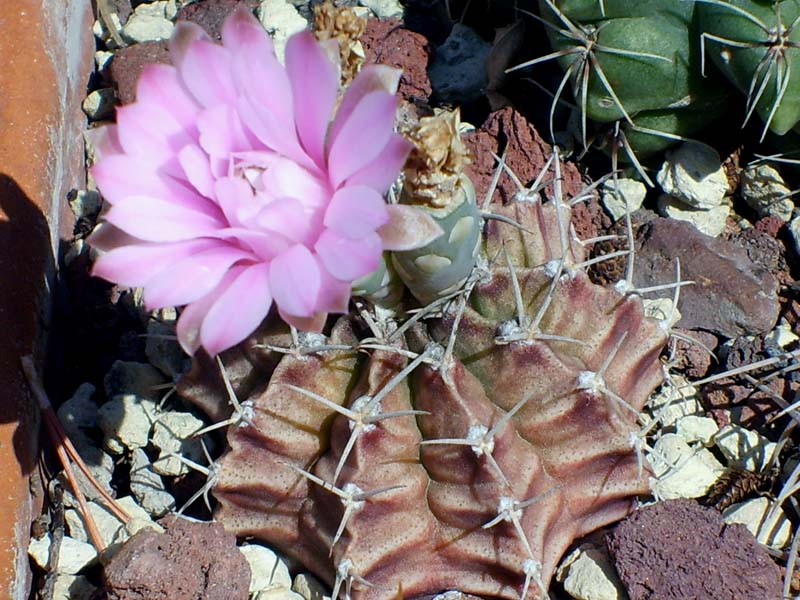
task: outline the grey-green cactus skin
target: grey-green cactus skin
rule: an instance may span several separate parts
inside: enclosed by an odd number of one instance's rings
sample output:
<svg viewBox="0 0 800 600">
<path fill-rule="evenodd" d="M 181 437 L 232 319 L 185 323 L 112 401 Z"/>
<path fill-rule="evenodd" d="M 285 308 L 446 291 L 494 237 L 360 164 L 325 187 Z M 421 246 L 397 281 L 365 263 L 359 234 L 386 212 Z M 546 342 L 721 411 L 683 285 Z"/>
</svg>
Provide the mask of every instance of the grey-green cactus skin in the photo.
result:
<svg viewBox="0 0 800 600">
<path fill-rule="evenodd" d="M 444 231 L 443 235 L 424 247 L 409 251 L 392 253 L 392 264 L 400 277 L 413 295 L 423 304 L 427 304 L 454 292 L 468 277 L 477 260 L 482 222 L 480 211 L 477 206 L 474 186 L 468 177 L 462 173 L 458 182 L 460 200 L 440 209 L 425 207 Z"/>
</svg>

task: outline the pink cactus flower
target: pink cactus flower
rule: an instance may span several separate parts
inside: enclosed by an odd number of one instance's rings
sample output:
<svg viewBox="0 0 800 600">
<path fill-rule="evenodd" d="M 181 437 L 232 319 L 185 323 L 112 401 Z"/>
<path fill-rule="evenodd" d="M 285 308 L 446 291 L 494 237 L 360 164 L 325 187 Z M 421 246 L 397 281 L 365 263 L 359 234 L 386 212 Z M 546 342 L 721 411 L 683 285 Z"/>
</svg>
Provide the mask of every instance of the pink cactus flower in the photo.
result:
<svg viewBox="0 0 800 600">
<path fill-rule="evenodd" d="M 93 274 L 124 286 L 143 287 L 146 307 L 184 306 L 176 328 L 181 346 L 192 355 L 202 345 L 212 356 L 242 341 L 257 328 L 274 303 L 282 319 L 302 330 L 320 330 L 328 313 L 347 312 L 352 282 L 378 268 L 383 250 L 405 250 L 423 246 L 442 232 L 423 212 L 407 206 L 387 205 L 383 197 L 403 166 L 411 145 L 394 131 L 399 71 L 383 66 L 366 66 L 339 98 L 339 70 L 333 53 L 306 31 L 296 34 L 287 42 L 285 67 L 277 61 L 271 40 L 255 18 L 242 8 L 225 21 L 221 45 L 212 43 L 198 26 L 180 22 L 169 45 L 173 65 L 149 65 L 138 82 L 136 102 L 117 110 L 117 124 L 105 127 L 98 143 L 99 160 L 91 172 L 108 205 L 103 224 L 90 240 L 100 251 Z"/>
</svg>

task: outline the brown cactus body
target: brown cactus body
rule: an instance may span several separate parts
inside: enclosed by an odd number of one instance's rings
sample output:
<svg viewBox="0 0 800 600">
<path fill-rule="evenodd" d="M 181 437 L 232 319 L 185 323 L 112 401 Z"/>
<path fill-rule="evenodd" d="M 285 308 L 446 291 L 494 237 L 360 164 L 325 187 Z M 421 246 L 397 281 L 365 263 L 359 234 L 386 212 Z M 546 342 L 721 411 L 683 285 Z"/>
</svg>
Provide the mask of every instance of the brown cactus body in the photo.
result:
<svg viewBox="0 0 800 600">
<path fill-rule="evenodd" d="M 519 224 L 491 220 L 485 228 L 484 253 L 491 265 L 466 284 L 471 293 L 457 296 L 438 318 L 422 320 L 398 335 L 384 322 L 368 334 L 360 317 L 346 316 L 338 321 L 326 343 L 336 348 L 306 353 L 299 347 L 287 353 L 274 369 L 265 369 L 257 386 L 251 375 L 245 400 L 252 402 L 253 419 L 228 429 L 229 450 L 221 460 L 215 494 L 221 504 L 216 518 L 239 535 L 260 538 L 300 561 L 346 597 L 380 600 L 397 597 L 421 597 L 453 590 L 484 597 L 541 598 L 563 551 L 579 536 L 625 516 L 649 484 L 631 440 L 638 431 L 636 415 L 662 378 L 659 354 L 667 338 L 657 322 L 645 317 L 640 298 L 592 284 L 580 266 L 583 248 L 570 232 L 567 204 L 524 200 L 504 207 L 492 206 L 493 212 Z"/>
</svg>

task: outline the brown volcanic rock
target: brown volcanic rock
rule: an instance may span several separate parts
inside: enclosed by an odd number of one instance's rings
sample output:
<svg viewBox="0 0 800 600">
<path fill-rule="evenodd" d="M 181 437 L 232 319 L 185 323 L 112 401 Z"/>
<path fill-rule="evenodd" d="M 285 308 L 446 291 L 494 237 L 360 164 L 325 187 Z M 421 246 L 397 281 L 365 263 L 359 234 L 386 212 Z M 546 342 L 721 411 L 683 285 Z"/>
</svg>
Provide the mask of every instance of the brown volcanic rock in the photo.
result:
<svg viewBox="0 0 800 600">
<path fill-rule="evenodd" d="M 544 168 L 553 149 L 543 140 L 535 129 L 522 114 L 509 106 L 490 114 L 480 128 L 463 136 L 464 141 L 472 153 L 473 163 L 464 169 L 473 181 L 479 201 L 483 198 L 490 185 L 497 167 L 493 154 L 499 156 L 505 151 L 505 163 L 525 187 L 530 185 Z M 562 186 L 564 198 L 568 199 L 578 194 L 584 187 L 581 176 L 573 162 L 562 162 Z M 498 182 L 498 189 L 500 201 L 505 204 L 511 201 L 518 190 L 517 185 L 507 173 L 502 173 Z M 547 191 L 548 195 L 553 194 L 552 186 L 548 184 Z"/>
<path fill-rule="evenodd" d="M 121 104 L 131 104 L 135 99 L 137 82 L 145 66 L 152 63 L 170 63 L 168 41 L 151 41 L 135 44 L 118 50 L 115 54 L 108 69 L 108 75 L 117 91 L 117 96 Z"/>
<path fill-rule="evenodd" d="M 227 532 L 220 524 L 191 522 L 177 517 L 167 517 L 159 523 L 166 528 L 163 534 L 151 529 L 141 530 L 127 541 L 104 570 L 105 586 L 108 600 L 247 600 L 249 594 L 250 568 L 243 554 L 237 549 L 235 536 Z"/>
<path fill-rule="evenodd" d="M 220 40 L 222 28 L 225 19 L 237 8 L 242 5 L 246 6 L 249 10 L 253 10 L 259 5 L 259 0 L 198 0 L 180 8 L 176 16 L 176 21 L 184 20 L 199 24 L 213 39 Z"/>
<path fill-rule="evenodd" d="M 767 332 L 775 326 L 780 308 L 777 295 L 778 282 L 767 269 L 750 259 L 744 249 L 729 241 L 713 238 L 702 233 L 689 223 L 665 218 L 656 218 L 641 226 L 637 232 L 636 249 L 636 266 L 634 270 L 634 286 L 641 288 L 673 282 L 675 277 L 675 258 L 681 258 L 681 279 L 695 281 L 694 285 L 683 286 L 680 297 L 681 327 L 688 329 L 704 329 L 729 338 Z M 654 295 L 671 298 L 673 290 L 667 289 Z"/>
<path fill-rule="evenodd" d="M 782 593 L 780 569 L 757 543 L 753 535 L 741 524 L 726 525 L 716 510 L 699 506 L 695 501 L 680 499 L 662 502 L 639 510 L 619 524 L 607 537 L 607 542 L 618 573 L 626 587 L 631 600 L 768 600 L 780 598 Z"/>
<path fill-rule="evenodd" d="M 635 414 L 662 379 L 659 355 L 667 338 L 655 322 L 645 317 L 640 300 L 591 283 L 584 272 L 568 268 L 584 259 L 580 244 L 567 249 L 565 274 L 552 285 L 552 266 L 561 256 L 558 217 L 569 223 L 569 208 L 526 201 L 490 208 L 524 229 L 494 220 L 487 227 L 484 252 L 493 256 L 504 247 L 525 301 L 523 323 L 534 319 L 550 289 L 553 295 L 532 338 L 510 339 L 517 333 L 513 278 L 508 264 L 494 265 L 490 276 L 477 283 L 461 320 L 450 361 L 439 364 L 456 318 L 450 311 L 440 319 L 421 323 L 383 348 L 356 347 L 359 340 L 372 335 L 356 317 L 342 317 L 326 341 L 337 349 L 305 352 L 288 350 L 275 368 L 254 372 L 262 379 L 238 400 L 250 403 L 253 418 L 228 430 L 229 451 L 222 457 L 215 494 L 221 504 L 216 518 L 237 535 L 258 537 L 298 560 L 331 586 L 350 586 L 353 599 L 380 600 L 395 598 L 401 585 L 404 597 L 426 596 L 448 590 L 512 600 L 539 598 L 564 550 L 579 536 L 625 516 L 649 486 L 629 440 L 637 429 Z M 408 373 L 407 349 L 430 356 L 435 365 L 420 363 Z M 226 395 L 215 400 L 226 405 Z"/>
<path fill-rule="evenodd" d="M 365 64 L 374 63 L 387 65 L 402 69 L 402 73 L 398 93 L 406 100 L 413 103 L 426 102 L 431 93 L 431 85 L 427 73 L 427 67 L 431 51 L 430 45 L 424 36 L 404 28 L 400 19 L 380 19 L 372 18 L 368 20 L 366 30 L 360 39 L 365 51 Z"/>
</svg>

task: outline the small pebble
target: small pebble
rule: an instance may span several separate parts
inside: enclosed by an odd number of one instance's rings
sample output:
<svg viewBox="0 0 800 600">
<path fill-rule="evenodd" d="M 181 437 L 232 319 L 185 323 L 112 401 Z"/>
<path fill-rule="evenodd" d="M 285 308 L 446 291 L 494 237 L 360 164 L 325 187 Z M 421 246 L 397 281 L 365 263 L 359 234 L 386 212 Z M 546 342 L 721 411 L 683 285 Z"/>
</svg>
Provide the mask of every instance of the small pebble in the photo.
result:
<svg viewBox="0 0 800 600">
<path fill-rule="evenodd" d="M 792 532 L 790 522 L 781 508 L 777 509 L 771 519 L 767 521 L 771 503 L 767 498 L 761 497 L 728 507 L 723 513 L 723 518 L 726 523 L 742 523 L 747 527 L 760 543 L 779 549 L 784 548 L 791 540 Z"/>
<path fill-rule="evenodd" d="M 707 210 L 721 205 L 724 197 L 729 191 L 728 181 L 718 154 L 712 147 L 698 142 L 686 142 L 667 153 L 666 159 L 657 175 L 657 180 L 665 193 L 676 198 L 691 208 Z"/>
<path fill-rule="evenodd" d="M 749 430 L 737 425 L 727 425 L 715 435 L 714 442 L 728 461 L 730 467 L 745 469 L 749 471 L 758 472 L 763 470 L 770 464 L 776 445 L 756 432 Z"/>
<path fill-rule="evenodd" d="M 119 46 L 101 18 L 94 22 L 92 29 L 93 35 L 110 49 L 117 49 Z M 116 13 L 111 13 L 110 18 L 111 23 L 116 32 L 122 32 L 122 26 L 119 17 Z"/>
<path fill-rule="evenodd" d="M 701 209 L 693 208 L 675 197 L 668 195 L 661 195 L 658 199 L 658 209 L 662 215 L 678 220 L 690 222 L 701 232 L 712 237 L 718 237 L 724 230 L 731 208 L 726 204 L 712 207 L 708 209 Z"/>
<path fill-rule="evenodd" d="M 702 414 L 702 408 L 697 397 L 697 390 L 689 384 L 687 379 L 681 375 L 673 375 L 670 382 L 663 385 L 648 399 L 647 406 L 654 418 L 658 419 L 664 428 L 675 424 L 678 419 L 684 416 Z"/>
<path fill-rule="evenodd" d="M 123 36 L 128 42 L 138 43 L 150 41 L 169 39 L 175 26 L 166 14 L 168 2 L 164 1 L 155 2 L 139 4 L 132 15 L 128 19 L 122 31 Z"/>
<path fill-rule="evenodd" d="M 308 24 L 293 5 L 285 0 L 263 0 L 259 6 L 256 13 L 261 23 L 273 39 L 276 54 L 279 61 L 283 63 L 286 42 L 291 35 L 307 28 Z"/>
<path fill-rule="evenodd" d="M 154 517 L 161 517 L 175 508 L 175 500 L 166 490 L 161 476 L 154 471 L 146 454 L 143 449 L 137 449 L 132 454 L 130 481 L 131 491 L 144 510 Z"/>
<path fill-rule="evenodd" d="M 649 457 L 655 476 L 653 491 L 658 499 L 698 498 L 706 494 L 709 489 L 725 471 L 724 467 L 709 450 L 701 447 L 693 449 L 679 434 L 665 433 L 657 440 Z"/>
<path fill-rule="evenodd" d="M 609 179 L 603 184 L 602 199 L 603 203 L 607 210 L 615 221 L 620 219 L 626 214 L 626 200 L 627 202 L 627 210 L 632 213 L 641 207 L 647 192 L 645 185 L 641 182 L 634 179 L 626 178 L 619 178 L 615 183 L 613 179 Z M 617 188 L 619 193 L 614 193 Z"/>
<path fill-rule="evenodd" d="M 154 424 L 151 442 L 160 450 L 159 456 L 152 464 L 154 470 L 161 475 L 174 476 L 188 473 L 190 469 L 178 456 L 182 456 L 197 463 L 202 463 L 205 459 L 201 438 L 193 435 L 205 427 L 205 423 L 190 413 L 172 411 L 163 413 Z"/>
<path fill-rule="evenodd" d="M 302 596 L 306 600 L 330 600 L 327 589 L 316 578 L 309 574 L 299 573 L 295 578 L 291 589 Z"/>
<path fill-rule="evenodd" d="M 115 103 L 115 93 L 113 89 L 107 88 L 103 88 L 91 92 L 84 100 L 82 104 L 82 110 L 91 121 L 100 121 L 108 118 L 113 114 Z"/>
<path fill-rule="evenodd" d="M 626 600 L 627 596 L 623 585 L 618 577 L 605 547 L 594 544 L 589 543 L 581 545 L 571 553 L 563 560 L 556 573 L 556 578 L 563 583 L 565 591 L 576 600 Z"/>
<path fill-rule="evenodd" d="M 56 572 L 66 574 L 75 575 L 95 561 L 98 555 L 96 549 L 91 544 L 76 540 L 68 536 L 64 536 L 60 545 Z M 31 539 L 28 550 L 30 556 L 39 567 L 46 571 L 50 553 L 51 537 L 48 535 L 41 538 Z"/>
<path fill-rule="evenodd" d="M 786 221 L 791 219 L 794 208 L 794 203 L 790 197 L 791 191 L 786 185 L 779 172 L 772 166 L 765 164 L 747 166 L 742 173 L 740 193 L 745 202 L 761 217 L 774 216 Z"/>
<path fill-rule="evenodd" d="M 370 9 L 378 18 L 387 19 L 397 17 L 402 17 L 403 13 L 403 7 L 398 0 L 359 0 L 359 4 Z"/>
<path fill-rule="evenodd" d="M 118 518 L 106 507 L 96 502 L 88 503 L 89 511 L 97 526 L 102 540 L 108 548 L 104 555 L 104 559 L 110 558 L 123 542 L 127 540 L 132 534 Z M 141 507 L 136 502 L 132 497 L 128 496 L 117 499 L 117 502 L 122 509 L 126 511 L 131 518 L 141 525 L 141 521 L 148 521 L 151 527 L 155 529 L 160 528 L 152 520 L 147 512 Z M 69 527 L 70 536 L 78 541 L 89 542 L 88 534 L 85 527 L 85 523 L 79 511 L 71 509 L 65 512 L 65 519 Z"/>
<path fill-rule="evenodd" d="M 69 205 L 76 218 L 92 218 L 97 215 L 102 207 L 102 198 L 98 192 L 91 190 L 77 190 L 74 194 L 70 194 L 68 198 Z"/>
<path fill-rule="evenodd" d="M 130 450 L 147 446 L 151 429 L 159 414 L 159 410 L 155 401 L 132 394 L 122 394 L 114 397 L 108 402 L 101 406 L 99 410 L 99 426 L 105 436 L 103 445 L 115 454 L 122 454 L 126 449 Z"/>
<path fill-rule="evenodd" d="M 785 349 L 800 339 L 793 331 L 790 325 L 786 323 L 782 323 L 765 337 L 765 341 L 770 342 L 779 347 Z"/>
<path fill-rule="evenodd" d="M 664 329 L 668 330 L 674 327 L 681 318 L 680 311 L 675 307 L 671 298 L 645 298 L 643 301 L 644 311 L 646 316 L 659 321 Z"/>
<path fill-rule="evenodd" d="M 96 70 L 99 72 L 106 68 L 108 65 L 110 60 L 114 57 L 114 54 L 115 53 L 103 50 L 99 50 L 95 52 L 94 58 L 96 66 Z"/>
<path fill-rule="evenodd" d="M 97 589 L 85 576 L 64 574 L 57 574 L 55 580 L 52 597 L 51 595 L 49 600 L 92 600 L 96 597 Z"/>
<path fill-rule="evenodd" d="M 696 415 L 687 415 L 678 419 L 675 424 L 675 432 L 684 439 L 687 443 L 698 442 L 702 443 L 706 447 L 711 446 L 714 442 L 713 437 L 718 432 L 719 427 L 714 419 Z"/>
<path fill-rule="evenodd" d="M 287 565 L 270 549 L 264 546 L 255 544 L 250 544 L 238 547 L 244 555 L 250 567 L 251 579 L 249 591 L 252 594 L 268 590 L 290 590 L 292 586 L 292 580 Z"/>
</svg>

